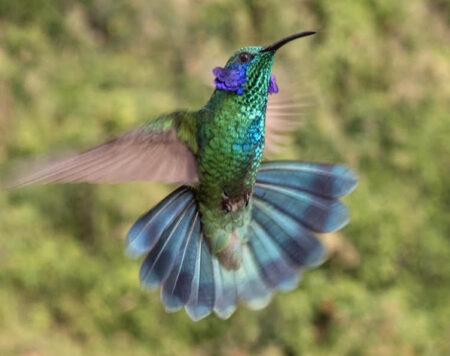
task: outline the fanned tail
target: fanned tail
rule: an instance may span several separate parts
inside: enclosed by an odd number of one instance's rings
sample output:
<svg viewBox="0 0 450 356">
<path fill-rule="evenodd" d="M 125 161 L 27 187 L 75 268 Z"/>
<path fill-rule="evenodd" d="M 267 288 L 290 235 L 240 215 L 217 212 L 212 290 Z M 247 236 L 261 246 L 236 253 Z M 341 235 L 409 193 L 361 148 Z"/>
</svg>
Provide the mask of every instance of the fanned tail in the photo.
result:
<svg viewBox="0 0 450 356">
<path fill-rule="evenodd" d="M 331 232 L 342 228 L 349 220 L 347 207 L 337 199 L 350 193 L 357 186 L 357 178 L 354 172 L 342 165 L 281 161 L 262 163 L 258 173 L 252 199 L 252 213 L 253 217 L 249 245 L 257 262 L 266 283 L 274 289 L 289 290 L 295 288 L 298 283 L 302 269 L 317 266 L 323 262 L 325 252 L 321 242 L 315 237 L 314 232 Z"/>
<path fill-rule="evenodd" d="M 127 243 L 127 253 L 134 257 L 147 254 L 141 267 L 140 278 L 143 287 L 151 290 L 161 285 L 161 299 L 167 311 L 174 312 L 184 307 L 192 320 L 200 320 L 214 311 L 219 317 L 225 319 L 231 316 L 240 300 L 252 309 L 260 309 L 268 304 L 275 290 L 290 291 L 298 285 L 302 269 L 319 265 L 324 260 L 324 248 L 313 232 L 330 232 L 339 229 L 349 221 L 346 207 L 336 199 L 351 192 L 357 184 L 356 175 L 346 167 L 339 165 L 293 162 L 269 162 L 261 164 L 251 201 L 253 218 L 249 228 L 249 242 L 243 246 L 243 259 L 240 268 L 235 271 L 227 271 L 220 263 L 216 256 L 212 255 L 202 232 L 198 208 L 191 188 L 184 186 L 174 191 L 135 223 L 128 234 Z"/>
</svg>

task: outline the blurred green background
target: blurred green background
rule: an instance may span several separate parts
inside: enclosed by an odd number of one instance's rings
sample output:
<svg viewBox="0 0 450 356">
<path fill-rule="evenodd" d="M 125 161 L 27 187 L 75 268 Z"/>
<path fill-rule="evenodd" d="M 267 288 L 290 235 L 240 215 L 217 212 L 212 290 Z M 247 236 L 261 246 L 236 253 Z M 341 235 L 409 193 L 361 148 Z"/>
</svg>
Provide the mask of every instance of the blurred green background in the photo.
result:
<svg viewBox="0 0 450 356">
<path fill-rule="evenodd" d="M 33 187 L 0 193 L 0 355 L 331 355 L 450 355 L 450 180 L 450 4 L 447 0 L 281 1 L 273 0 L 220 1 L 80 0 L 0 0 L 0 169 L 5 173 L 13 160 L 71 148 L 84 148 L 112 137 L 159 114 L 181 108 L 196 109 L 204 104 L 211 93 L 212 67 L 223 65 L 230 54 L 242 45 L 263 45 L 300 30 L 318 30 L 318 35 L 292 43 L 277 54 L 274 71 L 280 87 L 299 93 L 311 106 L 302 117 L 303 125 L 295 134 L 295 142 L 276 157 L 348 163 L 360 173 L 360 187 L 345 200 L 350 206 L 353 222 L 340 233 L 323 237 L 330 248 L 330 259 L 319 269 L 306 273 L 300 287 L 291 293 L 277 295 L 267 309 L 255 313 L 241 306 L 227 322 L 212 316 L 195 324 L 183 313 L 165 314 L 157 293 L 141 292 L 138 279 L 139 262 L 126 259 L 123 253 L 123 239 L 134 220 L 174 188 L 162 184 L 78 185 Z"/>
</svg>

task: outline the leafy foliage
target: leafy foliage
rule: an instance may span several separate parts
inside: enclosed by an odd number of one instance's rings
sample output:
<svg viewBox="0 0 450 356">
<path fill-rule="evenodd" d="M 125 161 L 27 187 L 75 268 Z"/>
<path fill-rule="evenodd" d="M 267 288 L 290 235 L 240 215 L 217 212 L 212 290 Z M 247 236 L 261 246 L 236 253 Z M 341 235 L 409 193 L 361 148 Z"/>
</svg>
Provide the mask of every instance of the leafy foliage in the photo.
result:
<svg viewBox="0 0 450 356">
<path fill-rule="evenodd" d="M 1 171 L 6 171 L 11 161 L 53 150 L 85 147 L 116 135 L 159 114 L 181 108 L 198 108 L 206 102 L 213 79 L 211 69 L 224 63 L 229 54 L 243 45 L 265 44 L 299 30 L 318 30 L 316 37 L 294 43 L 277 53 L 275 73 L 280 87 L 306 94 L 314 104 L 304 117 L 304 125 L 296 134 L 295 144 L 279 156 L 310 160 L 346 162 L 360 173 L 360 187 L 346 200 L 353 214 L 352 223 L 339 235 L 323 236 L 332 251 L 329 261 L 316 271 L 306 272 L 301 286 L 292 293 L 278 295 L 266 310 L 254 312 L 242 308 L 227 322 L 212 317 L 195 324 L 183 313 L 165 314 L 157 294 L 138 290 L 138 261 L 128 261 L 123 255 L 123 238 L 134 220 L 171 190 L 159 184 L 128 184 L 113 186 L 76 185 L 35 187 L 0 194 L 0 354 L 5 355 L 138 355 L 151 354 L 374 355 L 444 355 L 450 353 L 449 255 L 450 157 L 450 51 L 450 8 L 445 1 L 398 0 L 336 1 L 206 1 L 84 0 L 79 2 L 50 0 L 28 1 L 0 0 L 0 147 Z"/>
</svg>

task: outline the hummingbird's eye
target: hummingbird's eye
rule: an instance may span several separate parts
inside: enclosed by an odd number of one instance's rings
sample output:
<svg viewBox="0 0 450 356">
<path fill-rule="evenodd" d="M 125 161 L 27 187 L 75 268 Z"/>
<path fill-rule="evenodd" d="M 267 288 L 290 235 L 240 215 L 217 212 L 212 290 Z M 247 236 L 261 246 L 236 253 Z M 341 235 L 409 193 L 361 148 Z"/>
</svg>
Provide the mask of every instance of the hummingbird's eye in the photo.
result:
<svg viewBox="0 0 450 356">
<path fill-rule="evenodd" d="M 249 62 L 254 56 L 251 54 L 247 52 L 243 52 L 239 54 L 237 60 L 238 58 L 238 62 L 242 64 Z"/>
</svg>

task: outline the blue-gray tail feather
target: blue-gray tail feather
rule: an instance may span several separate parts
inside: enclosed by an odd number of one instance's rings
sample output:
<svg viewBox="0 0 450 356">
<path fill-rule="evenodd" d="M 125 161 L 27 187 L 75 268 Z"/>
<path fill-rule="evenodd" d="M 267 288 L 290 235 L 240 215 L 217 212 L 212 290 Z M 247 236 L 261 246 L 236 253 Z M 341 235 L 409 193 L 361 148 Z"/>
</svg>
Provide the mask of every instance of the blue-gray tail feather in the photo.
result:
<svg viewBox="0 0 450 356">
<path fill-rule="evenodd" d="M 161 286 L 161 299 L 167 311 L 176 311 L 184 307 L 193 320 L 203 319 L 213 311 L 223 319 L 230 317 L 235 310 L 239 301 L 254 309 L 262 308 L 268 304 L 275 290 L 287 291 L 295 288 L 300 280 L 302 269 L 315 266 L 324 260 L 324 248 L 313 232 L 329 232 L 337 230 L 348 222 L 347 209 L 337 198 L 352 192 L 358 182 L 354 173 L 345 166 L 296 162 L 270 162 L 261 164 L 251 201 L 253 219 L 249 229 L 249 241 L 243 248 L 243 259 L 241 267 L 235 271 L 227 271 L 211 252 L 201 230 L 200 217 L 192 190 L 185 186 L 178 188 L 134 224 L 127 237 L 127 253 L 134 257 L 147 254 L 141 267 L 140 278 L 143 287 L 151 289 Z"/>
</svg>

